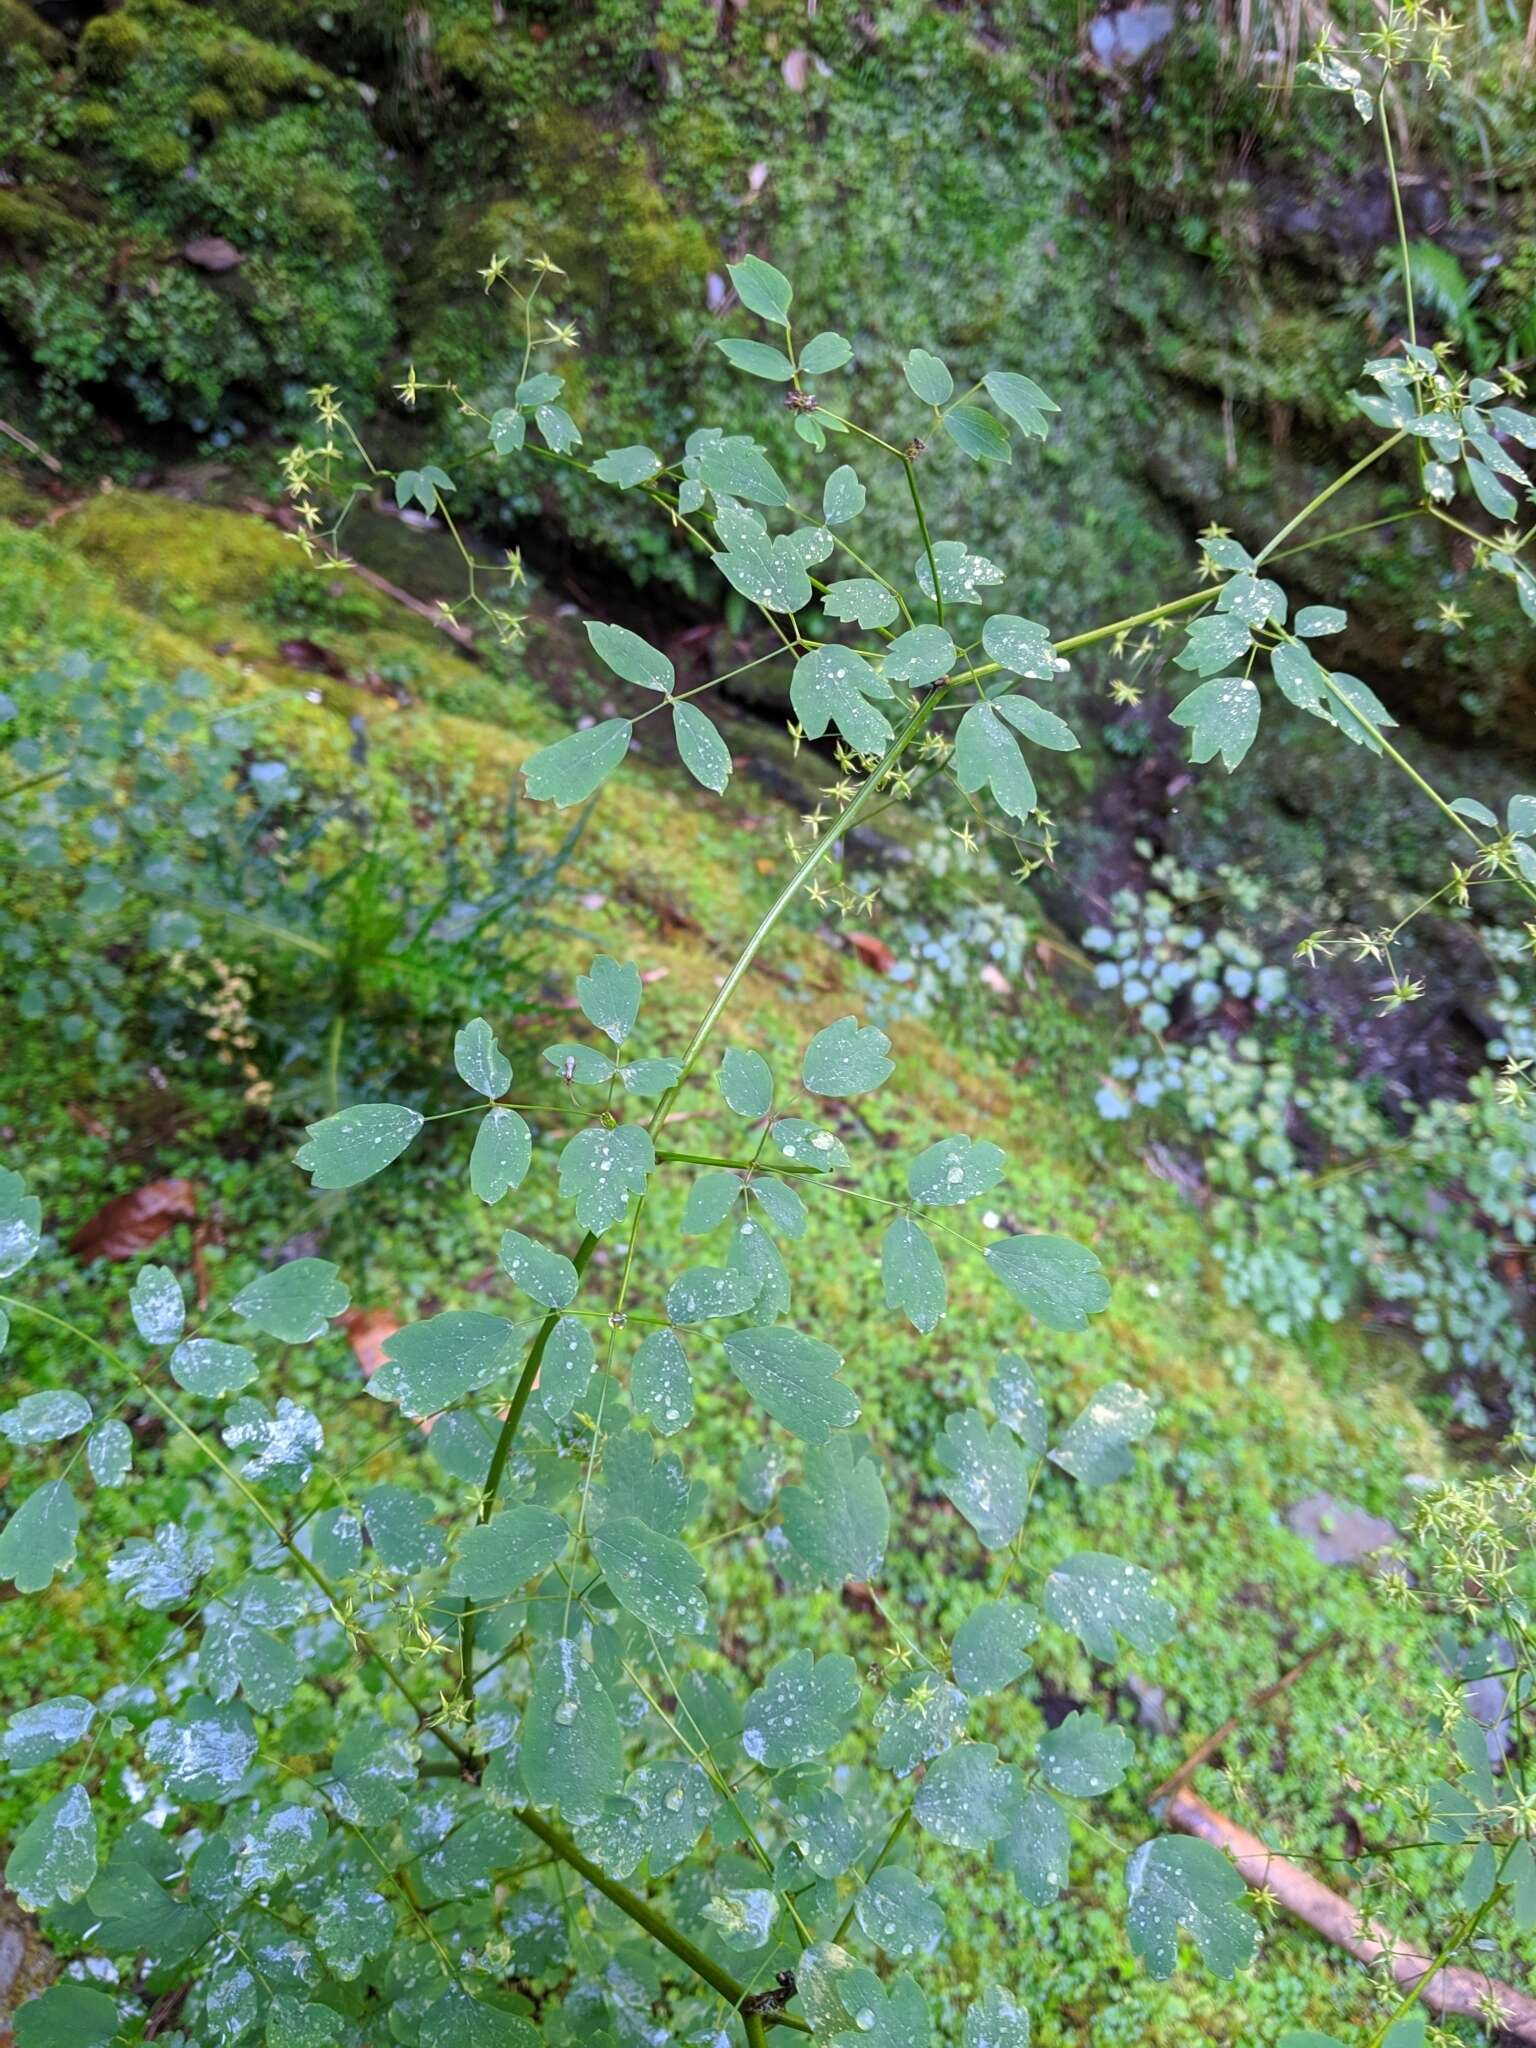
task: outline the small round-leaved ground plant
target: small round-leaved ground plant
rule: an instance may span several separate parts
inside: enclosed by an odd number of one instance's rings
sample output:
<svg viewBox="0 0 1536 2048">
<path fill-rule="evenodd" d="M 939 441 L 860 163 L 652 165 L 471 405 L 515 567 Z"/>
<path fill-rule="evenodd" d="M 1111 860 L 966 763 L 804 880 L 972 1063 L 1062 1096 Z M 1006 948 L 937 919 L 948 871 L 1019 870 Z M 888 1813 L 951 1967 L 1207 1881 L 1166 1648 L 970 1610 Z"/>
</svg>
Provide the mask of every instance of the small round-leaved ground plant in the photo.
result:
<svg viewBox="0 0 1536 2048">
<path fill-rule="evenodd" d="M 957 536 L 929 532 L 919 472 L 944 455 L 1006 474 L 1012 435 L 1044 436 L 1052 403 L 1018 370 L 990 371 L 968 392 L 921 346 L 905 359 L 913 412 L 878 434 L 824 380 L 852 377 L 854 349 L 835 333 L 797 342 L 789 280 L 751 257 L 731 269 L 738 298 L 769 335 L 721 343 L 745 374 L 782 388 L 805 443 L 835 450 L 817 508 L 801 509 L 751 435 L 701 428 L 678 460 L 627 446 L 589 465 L 595 480 L 653 497 L 760 610 L 794 663 L 792 701 L 802 737 L 838 736 L 841 791 L 683 1045 L 650 1043 L 636 964 L 600 955 L 575 985 L 584 1030 L 517 1075 L 485 1019 L 467 1020 L 453 1046 L 473 1196 L 505 1213 L 500 1307 L 450 1308 L 395 1332 L 368 1391 L 413 1427 L 431 1421 L 434 1465 L 454 1481 L 371 1483 L 327 1461 L 323 1420 L 283 1390 L 282 1360 L 349 1306 L 344 1276 L 323 1258 L 294 1258 L 194 1322 L 175 1274 L 146 1265 L 129 1295 L 135 1340 L 117 1349 L 8 1292 L 0 1310 L 94 1350 L 121 1395 L 108 1413 L 67 1389 L 31 1395 L 0 1417 L 7 1438 L 48 1475 L 9 1487 L 0 1569 L 30 1601 L 73 1570 L 84 1496 L 133 1486 L 131 1415 L 151 1416 L 200 1462 L 186 1514 L 128 1537 L 106 1566 L 112 1585 L 171 1631 L 149 1666 L 95 1699 L 68 1692 L 24 1708 L 3 1734 L 6 1762 L 55 1784 L 12 1845 L 6 1878 L 21 1903 L 110 1967 L 58 1983 L 19 2014 L 21 2048 L 97 2048 L 113 2040 L 472 2048 L 681 2038 L 762 2045 L 777 2027 L 850 2048 L 924 2048 L 934 2029 L 923 1978 L 945 1922 L 908 1849 L 990 1858 L 1017 1881 L 1020 1927 L 1065 1884 L 1073 1818 L 1125 1777 L 1132 1743 L 1094 1710 L 1074 1714 L 1019 1755 L 977 1739 L 989 1698 L 1027 1680 L 1035 1638 L 1061 1630 L 1107 1667 L 1168 1641 L 1177 1616 L 1134 1558 L 1026 1555 L 1029 1506 L 1041 1485 L 1104 1486 L 1127 1473 L 1152 1411 L 1137 1389 L 1110 1382 L 1059 1436 L 1025 1359 L 1033 1325 L 1079 1331 L 1111 1298 L 1093 1251 L 1056 1234 L 969 1221 L 1009 1169 L 1002 1149 L 975 1131 L 934 1131 L 907 1161 L 900 1199 L 854 1187 L 837 1109 L 893 1080 L 887 1037 L 849 1014 L 769 1060 L 724 1029 L 734 993 L 797 897 L 829 886 L 849 828 L 926 777 L 1034 852 L 1049 849 L 1030 760 L 1077 743 L 1046 697 L 1074 649 L 1189 615 L 1179 666 L 1204 678 L 1177 709 L 1199 759 L 1242 760 L 1266 697 L 1322 719 L 1427 785 L 1387 740 L 1379 701 L 1310 652 L 1341 616 L 1290 609 L 1270 571 L 1293 536 L 1356 475 L 1395 450 L 1427 446 L 1418 517 L 1439 518 L 1459 460 L 1481 502 L 1536 424 L 1414 343 L 1377 367 L 1391 434 L 1257 550 L 1211 534 L 1199 588 L 1068 640 L 989 601 L 1001 575 Z M 1018 1313 L 1018 1343 L 987 1367 L 985 1400 L 942 1418 L 933 1458 L 978 1547 L 975 1601 L 949 1641 L 916 1641 L 881 1595 L 905 1515 L 861 1420 L 855 1332 L 807 1328 L 781 1253 L 829 1198 L 867 1204 L 890 1310 L 927 1336 L 946 1312 L 946 1260 L 979 1260 Z M 774 1505 L 804 1583 L 861 1583 L 889 1633 L 889 1659 L 871 1674 L 838 1648 L 723 1652 L 686 1458 L 698 1395 L 785 1434 L 798 1469 Z M 564 807 L 585 803 L 624 761 L 638 717 L 670 715 L 685 767 L 717 791 L 731 770 L 725 746 L 664 655 L 627 629 L 594 621 L 591 645 L 642 708 L 571 734 L 527 761 L 528 794 Z M 1207 1968 L 1231 1975 L 1257 1951 L 1240 1876 L 1214 1845 L 1155 1832 L 1125 1864 L 1127 1938 L 1148 1971 L 1171 1974 L 1185 1934 Z M 388 1171 L 426 1120 L 408 1104 L 357 1102 L 311 1127 L 297 1158 L 317 1189 L 347 1190 Z M 494 457 L 581 461 L 557 376 L 533 367 L 533 304 L 544 265 L 523 304 L 527 343 L 516 405 L 484 420 Z M 320 494 L 342 476 L 342 507 L 382 478 L 330 394 L 320 397 L 324 439 L 289 464 L 308 531 L 324 533 Z M 850 540 L 866 495 L 852 458 L 893 468 L 913 507 L 913 561 L 903 573 L 865 563 Z M 1536 883 L 1528 824 L 1428 792 L 1477 845 L 1460 882 Z M 1026 2048 L 1030 2022 L 1004 1982 L 985 1987 L 959 2023 L 965 2048 Z M 0 1276 L 20 1271 L 41 1242 L 41 1205 L 10 1172 L 0 1176 Z M 708 1075 L 737 1140 L 718 1151 L 673 1147 L 674 1107 Z M 108 1761 L 153 1790 L 152 1816 L 104 1831 L 92 1798 Z M 569 1225 L 559 1243 L 515 1227 L 517 1191 L 546 1174 Z M 659 1176 L 687 1179 L 682 1246 L 652 1239 L 647 1208 Z M 393 477 L 397 496 L 451 522 L 451 478 L 433 465 Z M 1536 609 L 1518 536 L 1478 542 Z M 1357 68 L 1329 52 L 1325 81 L 1377 107 Z M 467 602 L 498 616 L 472 564 Z M 550 1119 L 566 1129 L 552 1168 L 541 1139 Z M 817 579 L 841 555 L 857 575 Z"/>
</svg>

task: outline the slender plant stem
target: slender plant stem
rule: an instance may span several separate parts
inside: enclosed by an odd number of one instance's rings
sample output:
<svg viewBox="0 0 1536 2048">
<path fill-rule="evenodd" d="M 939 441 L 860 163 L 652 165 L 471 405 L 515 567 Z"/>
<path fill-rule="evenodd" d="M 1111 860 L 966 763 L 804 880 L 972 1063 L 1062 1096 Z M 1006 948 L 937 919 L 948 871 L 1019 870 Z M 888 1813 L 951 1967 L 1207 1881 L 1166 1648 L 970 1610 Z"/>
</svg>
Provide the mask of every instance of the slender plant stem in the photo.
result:
<svg viewBox="0 0 1536 2048">
<path fill-rule="evenodd" d="M 1399 429 L 1324 488 L 1271 539 L 1255 558 L 1255 567 L 1260 566 L 1271 557 L 1285 540 L 1328 501 L 1395 448 L 1407 437 L 1406 430 Z"/>
<path fill-rule="evenodd" d="M 571 1868 L 721 1996 L 733 2008 L 739 2010 L 751 1995 L 747 1986 L 721 1966 L 636 1893 L 609 1877 L 562 1829 L 531 1806 L 515 1809 L 517 1819 Z M 810 2033 L 809 2024 L 788 2012 L 767 2015 L 767 2022 Z"/>
</svg>

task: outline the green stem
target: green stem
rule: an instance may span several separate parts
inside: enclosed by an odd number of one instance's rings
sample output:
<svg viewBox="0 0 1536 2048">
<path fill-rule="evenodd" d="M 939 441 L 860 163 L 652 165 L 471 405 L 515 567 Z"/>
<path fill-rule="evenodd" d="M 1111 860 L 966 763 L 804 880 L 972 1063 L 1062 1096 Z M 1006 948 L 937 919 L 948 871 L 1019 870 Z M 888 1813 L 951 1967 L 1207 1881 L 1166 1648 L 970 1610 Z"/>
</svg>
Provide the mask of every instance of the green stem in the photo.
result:
<svg viewBox="0 0 1536 2048">
<path fill-rule="evenodd" d="M 912 1817 L 912 1810 L 909 1805 L 900 1814 L 890 1830 L 882 1847 L 864 1875 L 863 1884 L 867 1884 L 886 1863 L 905 1831 Z M 833 1945 L 841 1945 L 855 1916 L 857 1899 L 851 1902 L 831 1939 Z"/>
<path fill-rule="evenodd" d="M 1500 1860 L 1489 1895 L 1475 1911 L 1465 1918 L 1459 1928 L 1433 1958 L 1395 2009 L 1385 2017 L 1364 2043 L 1362 2048 L 1380 2048 L 1386 2037 L 1404 2016 L 1418 2003 L 1428 1984 L 1457 1951 L 1472 1940 L 1487 1914 L 1500 1895 L 1504 1869 L 1513 1851 L 1512 1843 Z"/>
<path fill-rule="evenodd" d="M 1319 493 L 1272 537 L 1254 560 L 1256 569 L 1272 556 L 1284 540 L 1335 495 L 1346 487 L 1367 469 L 1394 449 L 1407 437 L 1406 430 L 1400 429 L 1332 482 Z"/>
<path fill-rule="evenodd" d="M 516 1818 L 573 1870 L 678 1959 L 737 2011 L 751 1995 L 747 1986 L 722 1967 L 634 1891 L 612 1879 L 557 1826 L 532 1807 L 515 1808 Z M 769 2022 L 807 2033 L 811 2030 L 804 2020 L 784 2012 L 767 2016 Z M 762 2015 L 748 2014 L 747 2019 L 757 2018 L 762 2025 Z"/>
<path fill-rule="evenodd" d="M 918 486 L 913 462 L 910 456 L 903 454 L 902 460 L 909 490 L 920 531 L 933 585 L 933 593 L 937 622 L 942 626 L 945 616 L 944 605 L 934 551 Z"/>
</svg>

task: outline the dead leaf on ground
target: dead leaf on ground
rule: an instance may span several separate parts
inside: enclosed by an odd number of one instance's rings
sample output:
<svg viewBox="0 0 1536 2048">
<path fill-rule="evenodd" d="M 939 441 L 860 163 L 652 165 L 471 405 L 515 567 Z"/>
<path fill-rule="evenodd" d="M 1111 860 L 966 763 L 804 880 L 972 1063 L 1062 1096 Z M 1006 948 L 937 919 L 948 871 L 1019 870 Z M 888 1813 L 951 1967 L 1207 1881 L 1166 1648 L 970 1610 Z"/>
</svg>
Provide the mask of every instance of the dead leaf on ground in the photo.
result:
<svg viewBox="0 0 1536 2048">
<path fill-rule="evenodd" d="M 392 1312 L 382 1309 L 362 1309 L 353 1307 L 338 1318 L 365 1379 L 370 1379 L 385 1362 L 384 1345 L 403 1325 Z"/>
<path fill-rule="evenodd" d="M 150 1248 L 179 1222 L 196 1217 L 196 1184 L 182 1178 L 165 1178 L 150 1182 L 110 1201 L 81 1226 L 70 1240 L 70 1250 L 84 1261 L 131 1258 Z"/>
<path fill-rule="evenodd" d="M 896 963 L 896 957 L 890 946 L 873 933 L 855 931 L 849 934 L 847 941 L 850 948 L 866 966 L 883 975 L 889 973 Z"/>
</svg>

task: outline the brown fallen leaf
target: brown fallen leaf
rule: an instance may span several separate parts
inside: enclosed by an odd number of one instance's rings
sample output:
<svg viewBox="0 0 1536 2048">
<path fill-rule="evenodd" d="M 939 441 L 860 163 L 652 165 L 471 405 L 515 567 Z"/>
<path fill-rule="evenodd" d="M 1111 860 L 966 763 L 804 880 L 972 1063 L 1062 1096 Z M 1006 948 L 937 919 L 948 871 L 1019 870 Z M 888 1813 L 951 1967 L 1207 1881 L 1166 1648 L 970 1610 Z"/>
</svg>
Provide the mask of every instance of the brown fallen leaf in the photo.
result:
<svg viewBox="0 0 1536 2048">
<path fill-rule="evenodd" d="M 70 1250 L 83 1260 L 132 1258 L 148 1249 L 173 1228 L 177 1222 L 194 1218 L 197 1212 L 195 1183 L 181 1178 L 157 1179 L 110 1201 L 77 1230 L 70 1241 Z"/>
<path fill-rule="evenodd" d="M 866 966 L 881 974 L 888 974 L 895 964 L 896 957 L 890 947 L 874 933 L 856 931 L 849 934 L 847 942 L 850 948 Z"/>
<path fill-rule="evenodd" d="M 399 1319 L 386 1309 L 363 1309 L 354 1307 L 348 1309 L 337 1319 L 347 1335 L 352 1350 L 365 1380 L 370 1379 L 385 1362 L 384 1344 L 402 1327 Z"/>
</svg>

